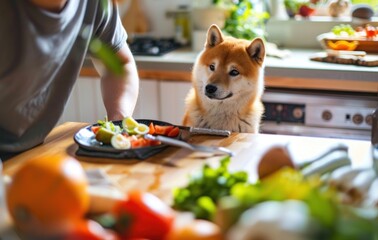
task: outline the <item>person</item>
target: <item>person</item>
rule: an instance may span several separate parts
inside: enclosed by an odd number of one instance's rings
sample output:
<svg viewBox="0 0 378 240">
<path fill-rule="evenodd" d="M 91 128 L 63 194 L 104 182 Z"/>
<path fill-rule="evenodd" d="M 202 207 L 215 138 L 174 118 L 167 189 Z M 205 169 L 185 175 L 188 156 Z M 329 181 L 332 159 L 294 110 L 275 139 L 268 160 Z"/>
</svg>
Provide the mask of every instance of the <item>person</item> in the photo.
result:
<svg viewBox="0 0 378 240">
<path fill-rule="evenodd" d="M 127 116 L 131 116 L 134 110 L 139 90 L 139 80 L 135 61 L 126 42 L 127 34 L 122 25 L 118 11 L 117 4 L 110 0 L 18 0 L 0 0 L 0 50 L 0 158 L 4 160 L 16 154 L 41 144 L 47 135 L 58 122 L 80 70 L 86 56 L 96 57 L 87 49 L 92 39 L 98 39 L 112 50 L 121 62 L 123 70 L 123 74 L 116 74 L 108 70 L 100 71 L 102 96 L 109 120 L 117 120 Z"/>
</svg>

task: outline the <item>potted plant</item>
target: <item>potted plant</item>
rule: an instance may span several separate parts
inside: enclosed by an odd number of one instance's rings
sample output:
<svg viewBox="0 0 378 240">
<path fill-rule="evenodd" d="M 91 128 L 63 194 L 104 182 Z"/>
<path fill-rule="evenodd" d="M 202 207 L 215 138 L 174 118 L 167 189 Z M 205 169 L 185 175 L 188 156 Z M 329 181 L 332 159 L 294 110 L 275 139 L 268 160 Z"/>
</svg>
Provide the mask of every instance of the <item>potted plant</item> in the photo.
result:
<svg viewBox="0 0 378 240">
<path fill-rule="evenodd" d="M 314 14 L 315 12 L 315 8 L 316 4 L 320 1 L 316 0 L 284 0 L 284 4 L 288 15 L 290 18 L 294 18 L 297 14 L 303 17 L 308 17 Z"/>
<path fill-rule="evenodd" d="M 265 22 L 269 19 L 269 13 L 263 10 L 258 10 L 257 6 L 253 5 L 252 1 L 248 0 L 239 0 L 234 3 L 225 22 L 225 27 L 224 25 L 223 31 L 227 34 L 237 38 L 241 38 L 250 40 L 256 37 L 266 38 L 265 26 Z"/>
</svg>

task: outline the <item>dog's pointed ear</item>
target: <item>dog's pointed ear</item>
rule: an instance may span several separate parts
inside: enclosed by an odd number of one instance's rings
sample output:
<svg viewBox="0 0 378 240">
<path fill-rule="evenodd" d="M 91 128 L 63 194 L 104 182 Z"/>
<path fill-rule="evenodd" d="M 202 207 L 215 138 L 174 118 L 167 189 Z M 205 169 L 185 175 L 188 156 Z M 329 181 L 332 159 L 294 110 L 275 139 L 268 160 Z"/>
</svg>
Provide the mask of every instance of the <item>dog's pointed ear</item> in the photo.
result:
<svg viewBox="0 0 378 240">
<path fill-rule="evenodd" d="M 247 48 L 247 51 L 250 57 L 256 61 L 260 64 L 262 64 L 264 60 L 265 56 L 265 46 L 263 40 L 260 38 L 255 38 L 250 44 Z"/>
<path fill-rule="evenodd" d="M 206 45 L 204 46 L 208 48 L 213 47 L 223 42 L 223 35 L 220 29 L 217 25 L 213 24 L 213 26 L 212 24 L 208 30 L 207 35 L 207 39 L 205 44 Z"/>
</svg>

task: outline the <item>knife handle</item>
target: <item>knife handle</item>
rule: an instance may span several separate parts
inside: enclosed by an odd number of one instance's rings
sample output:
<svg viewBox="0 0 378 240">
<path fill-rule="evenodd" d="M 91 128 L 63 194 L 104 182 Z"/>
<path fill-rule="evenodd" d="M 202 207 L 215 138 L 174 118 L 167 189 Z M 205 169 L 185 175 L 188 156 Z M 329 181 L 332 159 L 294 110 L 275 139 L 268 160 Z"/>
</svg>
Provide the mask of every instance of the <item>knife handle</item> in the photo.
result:
<svg viewBox="0 0 378 240">
<path fill-rule="evenodd" d="M 378 145 L 378 108 L 374 111 L 373 116 L 372 126 L 371 133 L 371 143 L 374 145 Z"/>
<path fill-rule="evenodd" d="M 190 133 L 195 134 L 213 135 L 222 136 L 229 136 L 231 135 L 231 131 L 227 130 L 214 129 L 204 128 L 191 127 L 190 129 Z"/>
</svg>

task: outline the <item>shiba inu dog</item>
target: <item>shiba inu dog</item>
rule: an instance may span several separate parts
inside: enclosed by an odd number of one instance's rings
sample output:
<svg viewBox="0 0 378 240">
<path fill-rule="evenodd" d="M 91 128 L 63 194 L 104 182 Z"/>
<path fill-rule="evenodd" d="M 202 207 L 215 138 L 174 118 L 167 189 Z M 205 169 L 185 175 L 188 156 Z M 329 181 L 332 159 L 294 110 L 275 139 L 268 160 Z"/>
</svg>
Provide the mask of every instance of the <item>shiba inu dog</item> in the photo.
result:
<svg viewBox="0 0 378 240">
<path fill-rule="evenodd" d="M 229 130 L 235 132 L 239 132 L 258 133 L 261 119 L 264 109 L 261 99 L 264 89 L 264 70 L 265 48 L 263 40 L 260 37 L 250 41 L 224 36 L 221 31 L 216 25 L 212 25 L 208 30 L 204 49 L 198 56 L 194 64 L 192 72 L 192 88 L 186 98 L 186 110 L 182 124 L 189 126 Z"/>
</svg>

